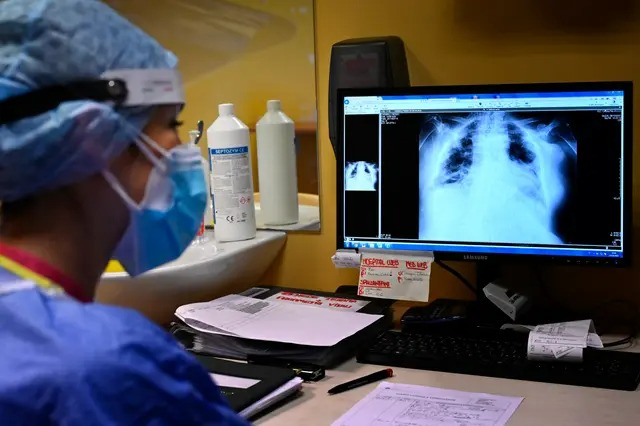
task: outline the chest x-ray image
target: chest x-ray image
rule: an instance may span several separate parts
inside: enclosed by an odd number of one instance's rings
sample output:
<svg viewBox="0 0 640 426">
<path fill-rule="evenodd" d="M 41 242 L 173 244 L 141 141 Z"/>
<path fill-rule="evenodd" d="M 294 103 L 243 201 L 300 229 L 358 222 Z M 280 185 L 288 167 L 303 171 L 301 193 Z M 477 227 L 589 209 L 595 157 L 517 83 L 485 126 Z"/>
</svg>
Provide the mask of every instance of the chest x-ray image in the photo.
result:
<svg viewBox="0 0 640 426">
<path fill-rule="evenodd" d="M 419 239 L 426 240 L 537 244 L 564 244 L 555 216 L 557 211 L 567 200 L 574 184 L 577 155 L 577 143 L 569 127 L 561 122 L 562 112 L 552 114 L 537 115 L 533 112 L 514 114 L 500 111 L 470 113 L 428 114 L 419 139 L 420 194 Z"/>
<path fill-rule="evenodd" d="M 345 167 L 345 187 L 347 191 L 375 191 L 377 187 L 378 177 L 378 168 L 376 164 L 363 161 L 348 162 Z"/>
</svg>

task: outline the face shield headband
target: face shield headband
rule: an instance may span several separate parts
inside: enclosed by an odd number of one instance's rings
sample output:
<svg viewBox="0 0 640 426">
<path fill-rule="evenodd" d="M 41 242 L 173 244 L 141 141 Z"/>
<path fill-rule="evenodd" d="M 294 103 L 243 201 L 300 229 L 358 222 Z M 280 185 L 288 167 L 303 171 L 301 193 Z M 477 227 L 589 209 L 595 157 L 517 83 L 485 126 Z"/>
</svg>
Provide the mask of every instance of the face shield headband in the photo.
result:
<svg viewBox="0 0 640 426">
<path fill-rule="evenodd" d="M 174 104 L 182 105 L 185 101 L 184 91 L 180 74 L 175 69 L 125 69 L 105 72 L 99 79 L 74 81 L 66 84 L 45 87 L 0 101 L 0 126 L 42 114 L 53 109 L 65 102 L 86 100 L 90 101 L 111 103 L 114 108 L 123 107 L 152 106 Z"/>
</svg>

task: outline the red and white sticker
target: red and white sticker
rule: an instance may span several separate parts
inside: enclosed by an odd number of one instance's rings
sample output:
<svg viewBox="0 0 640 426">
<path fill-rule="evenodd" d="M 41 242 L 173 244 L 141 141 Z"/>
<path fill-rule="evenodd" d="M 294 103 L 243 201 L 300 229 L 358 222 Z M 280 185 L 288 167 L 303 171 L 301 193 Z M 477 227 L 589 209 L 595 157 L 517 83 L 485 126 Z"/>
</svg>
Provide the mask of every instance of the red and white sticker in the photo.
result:
<svg viewBox="0 0 640 426">
<path fill-rule="evenodd" d="M 294 292 L 282 291 L 269 297 L 265 300 L 274 300 L 302 305 L 307 305 L 339 310 L 358 311 L 370 302 L 363 300 L 352 299 L 337 297 L 328 297 Z"/>
<path fill-rule="evenodd" d="M 417 301 L 428 301 L 431 267 L 433 260 L 433 255 L 412 255 L 378 252 L 363 252 L 360 265 L 358 292 L 360 296 Z"/>
</svg>

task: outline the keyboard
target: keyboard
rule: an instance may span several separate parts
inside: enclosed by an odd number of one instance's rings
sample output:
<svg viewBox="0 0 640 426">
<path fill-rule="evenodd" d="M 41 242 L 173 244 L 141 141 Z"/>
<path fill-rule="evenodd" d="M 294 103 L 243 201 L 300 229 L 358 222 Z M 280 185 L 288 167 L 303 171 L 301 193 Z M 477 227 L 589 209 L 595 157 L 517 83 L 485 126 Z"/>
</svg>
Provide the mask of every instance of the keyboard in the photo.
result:
<svg viewBox="0 0 640 426">
<path fill-rule="evenodd" d="M 640 381 L 640 354 L 605 350 L 585 349 L 582 363 L 563 362 L 539 362 L 527 360 L 527 335 L 523 333 L 500 331 L 482 332 L 478 330 L 438 332 L 404 332 L 390 330 L 383 333 L 357 354 L 356 358 L 358 362 L 363 363 L 463 374 L 521 380 L 630 391 L 636 390 Z"/>
</svg>

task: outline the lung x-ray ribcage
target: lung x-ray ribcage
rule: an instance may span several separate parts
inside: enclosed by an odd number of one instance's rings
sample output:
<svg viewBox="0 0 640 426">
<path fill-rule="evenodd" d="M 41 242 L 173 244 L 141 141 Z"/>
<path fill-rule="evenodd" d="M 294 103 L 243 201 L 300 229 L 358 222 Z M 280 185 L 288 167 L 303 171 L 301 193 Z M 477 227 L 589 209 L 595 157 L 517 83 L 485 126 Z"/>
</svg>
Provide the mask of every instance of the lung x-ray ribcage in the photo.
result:
<svg viewBox="0 0 640 426">
<path fill-rule="evenodd" d="M 555 213 L 565 200 L 572 185 L 572 175 L 577 157 L 577 143 L 570 130 L 559 121 L 542 122 L 533 118 L 514 115 L 499 110 L 468 114 L 429 114 L 420 137 L 420 239 L 431 240 L 556 244 L 564 242 L 556 230 Z"/>
</svg>

